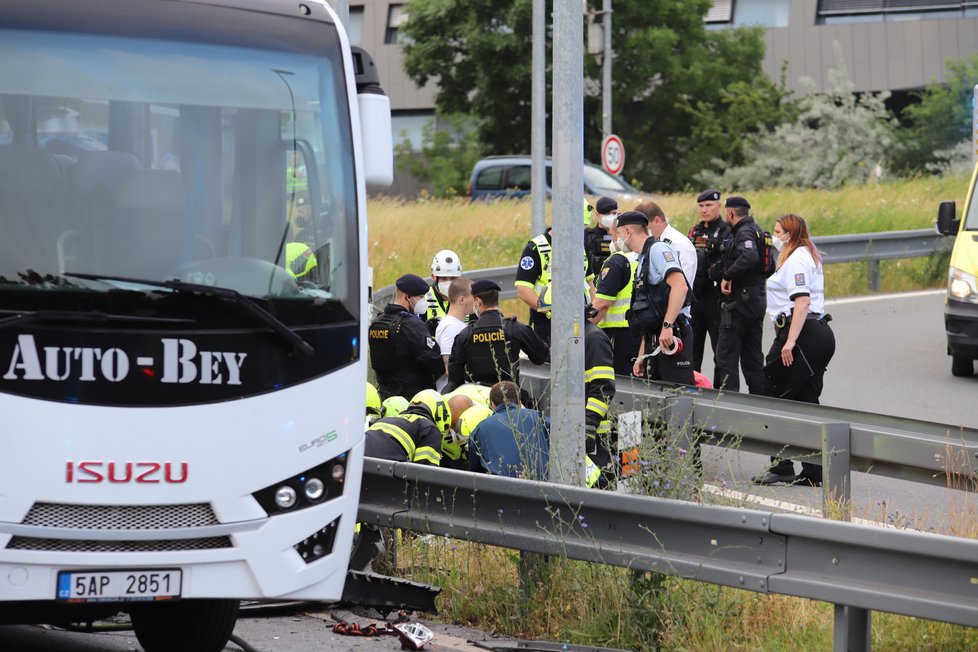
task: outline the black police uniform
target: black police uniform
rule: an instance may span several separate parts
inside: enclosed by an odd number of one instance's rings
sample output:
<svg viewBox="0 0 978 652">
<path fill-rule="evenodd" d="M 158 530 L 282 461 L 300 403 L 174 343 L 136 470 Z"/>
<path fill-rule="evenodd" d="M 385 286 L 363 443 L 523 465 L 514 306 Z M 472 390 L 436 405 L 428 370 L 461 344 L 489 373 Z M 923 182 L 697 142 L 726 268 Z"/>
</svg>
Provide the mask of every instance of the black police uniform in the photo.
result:
<svg viewBox="0 0 978 652">
<path fill-rule="evenodd" d="M 698 262 L 696 276 L 693 283 L 693 289 L 696 299 L 691 308 L 691 316 L 693 335 L 692 361 L 694 370 L 701 371 L 707 334 L 709 334 L 712 351 L 715 353 L 719 335 L 720 305 L 723 296 L 718 286 L 718 282 L 722 273 L 721 245 L 731 237 L 731 229 L 721 216 L 710 222 L 700 221 L 691 228 L 688 235 L 696 250 Z"/>
<path fill-rule="evenodd" d="M 596 271 L 602 269 L 603 264 L 607 260 L 611 253 L 611 237 L 609 232 L 599 225 L 595 227 L 588 227 L 584 229 L 584 244 L 589 266 L 591 270 Z"/>
<path fill-rule="evenodd" d="M 377 377 L 377 386 L 382 400 L 395 395 L 410 398 L 423 389 L 434 388 L 434 380 L 444 372 L 444 362 L 435 343 L 422 320 L 399 305 L 391 303 L 387 305 L 382 313 L 370 324 L 368 335 L 371 363 Z"/>
<path fill-rule="evenodd" d="M 549 355 L 549 347 L 531 328 L 513 318 L 504 319 L 498 308 L 482 312 L 477 321 L 470 323 L 456 336 L 448 363 L 448 382 L 442 392 L 447 393 L 468 382 L 489 386 L 503 380 L 510 380 L 519 384 L 519 354 L 523 350 L 534 364 L 544 363 Z"/>
<path fill-rule="evenodd" d="M 613 302 L 620 292 L 634 280 L 632 266 L 627 256 L 615 254 L 609 257 L 601 269 L 596 285 L 596 298 L 602 298 Z M 617 375 L 632 376 L 633 361 L 638 352 L 641 341 L 641 337 L 631 332 L 626 322 L 626 326 L 601 326 L 602 330 L 607 334 L 613 347 L 614 361 L 613 366 Z M 610 320 L 606 314 L 605 321 Z"/>
<path fill-rule="evenodd" d="M 763 273 L 763 262 L 760 257 L 759 244 L 762 240 L 762 231 L 751 216 L 747 216 L 732 228 L 731 238 L 724 245 L 721 280 L 730 280 L 732 284 L 732 293 L 724 298 L 720 306 L 720 330 L 715 355 L 714 386 L 731 391 L 739 391 L 740 374 L 738 368 L 738 361 L 748 385 L 750 394 L 763 394 L 765 383 L 763 371 L 762 333 L 766 302 L 765 277 Z"/>
<path fill-rule="evenodd" d="M 605 331 L 590 322 L 585 322 L 585 395 L 586 399 L 585 416 L 586 453 L 601 470 L 606 478 L 612 470 L 613 452 L 617 447 L 614 438 L 614 431 L 608 418 L 608 413 L 616 391 L 613 363 L 614 357 L 611 342 Z"/>
</svg>

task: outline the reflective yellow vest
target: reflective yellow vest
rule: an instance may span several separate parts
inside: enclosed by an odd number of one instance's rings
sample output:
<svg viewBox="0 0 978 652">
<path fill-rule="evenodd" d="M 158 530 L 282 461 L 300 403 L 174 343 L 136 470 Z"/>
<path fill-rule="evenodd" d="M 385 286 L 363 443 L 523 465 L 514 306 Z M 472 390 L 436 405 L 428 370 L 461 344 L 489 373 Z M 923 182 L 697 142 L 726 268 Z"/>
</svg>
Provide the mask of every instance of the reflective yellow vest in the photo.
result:
<svg viewBox="0 0 978 652">
<path fill-rule="evenodd" d="M 612 256 L 623 256 L 630 261 L 630 281 L 613 297 L 596 293 L 595 297 L 614 302 L 607 311 L 602 321 L 597 324 L 601 328 L 619 328 L 628 327 L 628 322 L 626 316 L 630 306 L 634 282 L 634 278 L 637 267 L 637 256 L 633 261 L 623 252 L 614 252 Z"/>
</svg>

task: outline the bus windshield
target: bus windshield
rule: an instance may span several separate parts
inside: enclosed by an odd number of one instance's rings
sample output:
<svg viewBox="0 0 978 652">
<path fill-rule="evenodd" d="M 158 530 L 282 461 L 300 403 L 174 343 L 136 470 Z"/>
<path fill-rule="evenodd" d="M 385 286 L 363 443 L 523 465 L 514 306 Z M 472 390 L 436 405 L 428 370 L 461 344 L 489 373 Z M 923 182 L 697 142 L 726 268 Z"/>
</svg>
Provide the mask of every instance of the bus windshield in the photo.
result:
<svg viewBox="0 0 978 652">
<path fill-rule="evenodd" d="M 208 297 L 179 298 L 159 282 L 169 280 L 226 288 L 259 301 L 285 323 L 302 325 L 353 320 L 359 313 L 358 243 L 352 136 L 338 39 L 332 26 L 325 26 L 323 39 L 336 41 L 328 56 L 231 45 L 54 31 L 0 30 L 0 293 L 5 309 L 45 309 L 73 304 L 94 310 L 134 311 L 147 317 L 194 317 L 197 327 L 207 327 Z"/>
</svg>

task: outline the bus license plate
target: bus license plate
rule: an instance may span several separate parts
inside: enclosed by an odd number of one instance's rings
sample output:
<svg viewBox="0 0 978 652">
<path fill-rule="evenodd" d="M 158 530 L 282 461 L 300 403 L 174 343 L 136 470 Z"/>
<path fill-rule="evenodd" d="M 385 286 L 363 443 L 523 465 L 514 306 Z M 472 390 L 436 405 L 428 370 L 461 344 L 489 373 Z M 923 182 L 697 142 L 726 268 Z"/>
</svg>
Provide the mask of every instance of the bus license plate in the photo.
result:
<svg viewBox="0 0 978 652">
<path fill-rule="evenodd" d="M 58 573 L 57 600 L 76 602 L 118 601 L 148 601 L 177 598 L 181 593 L 182 571 L 177 569 L 161 569 L 155 570 L 121 571 L 63 571 Z"/>
</svg>

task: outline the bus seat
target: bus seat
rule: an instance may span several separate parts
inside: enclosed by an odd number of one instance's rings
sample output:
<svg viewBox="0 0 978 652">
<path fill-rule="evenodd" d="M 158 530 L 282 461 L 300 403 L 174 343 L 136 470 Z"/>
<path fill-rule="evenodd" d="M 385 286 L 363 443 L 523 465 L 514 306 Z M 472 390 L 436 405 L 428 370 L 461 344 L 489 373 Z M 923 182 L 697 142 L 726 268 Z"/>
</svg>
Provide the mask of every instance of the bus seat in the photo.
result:
<svg viewBox="0 0 978 652">
<path fill-rule="evenodd" d="M 14 281 L 21 274 L 31 269 L 41 275 L 56 273 L 56 241 L 63 228 L 66 207 L 58 166 L 52 155 L 33 145 L 0 145 L 0 224 L 4 228 L 0 240 L 0 275 Z"/>
</svg>

